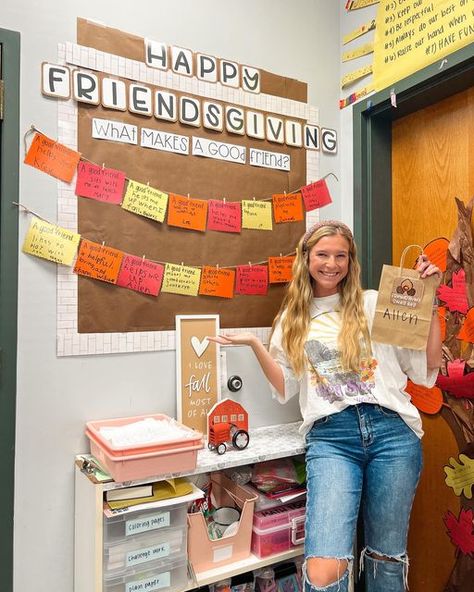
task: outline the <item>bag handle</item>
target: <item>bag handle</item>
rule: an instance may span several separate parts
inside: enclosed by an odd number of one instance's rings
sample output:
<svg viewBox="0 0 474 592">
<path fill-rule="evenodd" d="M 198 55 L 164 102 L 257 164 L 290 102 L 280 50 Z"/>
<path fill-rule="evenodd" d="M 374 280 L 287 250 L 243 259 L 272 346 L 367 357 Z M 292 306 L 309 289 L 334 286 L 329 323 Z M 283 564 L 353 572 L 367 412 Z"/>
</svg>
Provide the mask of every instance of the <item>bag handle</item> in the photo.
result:
<svg viewBox="0 0 474 592">
<path fill-rule="evenodd" d="M 420 254 L 423 254 L 424 252 L 423 248 L 420 245 L 416 244 L 411 244 L 404 248 L 404 249 L 401 255 L 400 260 L 400 266 L 399 270 L 400 278 L 403 274 L 403 269 L 405 257 L 407 253 L 412 247 L 416 247 L 420 250 Z"/>
</svg>

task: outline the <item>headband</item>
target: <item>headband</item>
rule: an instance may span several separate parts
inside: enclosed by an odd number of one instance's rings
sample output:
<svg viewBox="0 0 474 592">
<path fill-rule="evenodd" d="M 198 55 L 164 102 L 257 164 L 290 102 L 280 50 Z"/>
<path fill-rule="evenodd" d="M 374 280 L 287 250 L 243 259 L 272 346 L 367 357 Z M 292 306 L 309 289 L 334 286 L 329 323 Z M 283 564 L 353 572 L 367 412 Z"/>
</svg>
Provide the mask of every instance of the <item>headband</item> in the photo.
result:
<svg viewBox="0 0 474 592">
<path fill-rule="evenodd" d="M 323 227 L 332 227 L 335 229 L 339 229 L 344 230 L 350 237 L 352 241 L 353 239 L 352 232 L 348 226 L 341 221 L 333 220 L 323 220 L 316 223 L 309 228 L 306 232 L 303 238 L 302 246 L 303 252 L 307 247 L 307 243 L 312 235 L 319 229 Z"/>
</svg>

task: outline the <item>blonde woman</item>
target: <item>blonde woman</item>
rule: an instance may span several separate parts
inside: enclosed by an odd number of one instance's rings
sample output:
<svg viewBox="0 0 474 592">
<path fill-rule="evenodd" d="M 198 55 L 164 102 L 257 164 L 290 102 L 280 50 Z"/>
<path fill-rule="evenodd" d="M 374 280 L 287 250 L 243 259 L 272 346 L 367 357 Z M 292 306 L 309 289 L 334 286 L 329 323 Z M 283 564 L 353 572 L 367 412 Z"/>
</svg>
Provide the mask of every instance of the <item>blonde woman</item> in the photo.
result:
<svg viewBox="0 0 474 592">
<path fill-rule="evenodd" d="M 366 568 L 366 592 L 404 592 L 406 584 L 408 565 L 406 546 L 409 516 L 422 465 L 420 438 L 423 434 L 419 415 L 405 391 L 407 377 L 419 384 L 433 386 L 441 360 L 441 341 L 439 324 L 434 314 L 426 351 L 417 351 L 371 342 L 370 333 L 377 295 L 375 291 L 363 291 L 360 284 L 360 268 L 351 231 L 344 223 L 329 220 L 317 223 L 300 239 L 293 269 L 293 278 L 274 324 L 269 352 L 253 334 L 247 333 L 214 339 L 224 345 L 246 344 L 251 346 L 275 394 L 282 404 L 298 394 L 303 419 L 302 430 L 306 438 L 307 488 L 307 504 L 305 532 L 305 592 L 347 592 L 352 567 L 354 541 L 359 506 L 362 505 L 365 538 L 361 559 Z M 441 272 L 422 255 L 416 265 L 422 279 Z"/>
</svg>

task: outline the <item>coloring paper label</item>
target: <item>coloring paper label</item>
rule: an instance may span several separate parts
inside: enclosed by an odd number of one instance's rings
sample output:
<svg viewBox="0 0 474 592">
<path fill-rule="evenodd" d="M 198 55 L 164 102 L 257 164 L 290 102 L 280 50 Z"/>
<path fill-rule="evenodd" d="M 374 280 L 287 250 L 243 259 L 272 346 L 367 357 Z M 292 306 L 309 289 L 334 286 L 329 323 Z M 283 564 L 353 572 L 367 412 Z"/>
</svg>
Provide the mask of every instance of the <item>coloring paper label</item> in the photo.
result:
<svg viewBox="0 0 474 592">
<path fill-rule="evenodd" d="M 144 532 L 170 526 L 170 512 L 161 512 L 139 519 L 126 521 L 125 530 L 126 536 L 133 535 Z"/>
</svg>

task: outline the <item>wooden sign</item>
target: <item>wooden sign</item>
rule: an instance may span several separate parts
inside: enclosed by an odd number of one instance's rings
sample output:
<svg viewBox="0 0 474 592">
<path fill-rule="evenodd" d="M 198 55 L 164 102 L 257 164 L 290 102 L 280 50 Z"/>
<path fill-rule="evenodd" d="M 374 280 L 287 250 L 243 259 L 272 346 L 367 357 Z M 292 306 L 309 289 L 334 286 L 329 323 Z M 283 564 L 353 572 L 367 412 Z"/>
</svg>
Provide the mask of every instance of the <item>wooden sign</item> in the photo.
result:
<svg viewBox="0 0 474 592">
<path fill-rule="evenodd" d="M 220 378 L 219 345 L 206 339 L 207 336 L 216 336 L 219 331 L 219 315 L 177 315 L 176 319 L 177 393 L 177 420 L 187 426 L 207 435 L 207 414 L 214 404 L 220 400 Z"/>
</svg>

